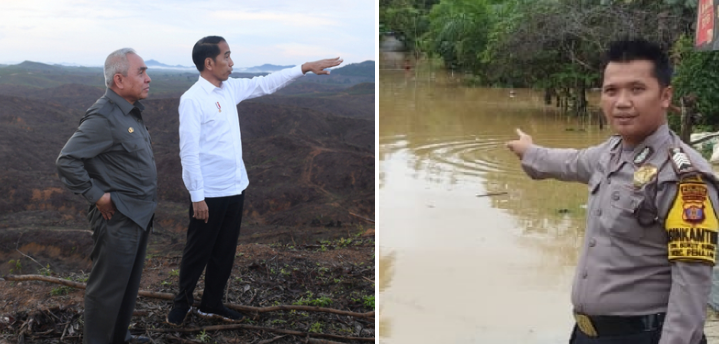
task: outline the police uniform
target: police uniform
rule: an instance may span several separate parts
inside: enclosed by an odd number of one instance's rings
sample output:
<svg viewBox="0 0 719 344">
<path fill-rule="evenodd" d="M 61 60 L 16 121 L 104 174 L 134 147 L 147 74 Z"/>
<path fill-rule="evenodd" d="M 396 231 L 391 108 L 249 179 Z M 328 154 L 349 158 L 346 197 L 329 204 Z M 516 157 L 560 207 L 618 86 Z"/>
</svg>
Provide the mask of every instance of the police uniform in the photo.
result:
<svg viewBox="0 0 719 344">
<path fill-rule="evenodd" d="M 522 158 L 522 168 L 533 179 L 553 178 L 565 181 L 574 181 L 587 184 L 589 193 L 585 236 L 572 288 L 572 301 L 577 322 L 570 343 L 631 343 L 690 344 L 705 343 L 703 332 L 717 241 L 717 218 L 714 207 L 719 201 L 717 197 L 717 181 L 708 162 L 663 125 L 636 147 L 623 147 L 620 136 L 613 136 L 602 144 L 581 150 L 544 148 L 532 144 Z"/>
<path fill-rule="evenodd" d="M 108 88 L 106 92 L 87 112 L 77 130 L 62 149 L 56 162 L 60 179 L 70 191 L 83 195 L 89 204 L 87 216 L 93 233 L 94 246 L 91 256 L 93 264 L 85 293 L 84 344 L 123 343 L 131 339 L 128 329 L 134 308 L 144 262 L 147 242 L 157 204 L 157 173 L 149 133 L 142 119 L 143 106 L 139 101 L 131 104 Z M 112 201 L 117 210 L 110 220 L 105 220 L 95 204 L 106 193 L 110 193 Z"/>
</svg>

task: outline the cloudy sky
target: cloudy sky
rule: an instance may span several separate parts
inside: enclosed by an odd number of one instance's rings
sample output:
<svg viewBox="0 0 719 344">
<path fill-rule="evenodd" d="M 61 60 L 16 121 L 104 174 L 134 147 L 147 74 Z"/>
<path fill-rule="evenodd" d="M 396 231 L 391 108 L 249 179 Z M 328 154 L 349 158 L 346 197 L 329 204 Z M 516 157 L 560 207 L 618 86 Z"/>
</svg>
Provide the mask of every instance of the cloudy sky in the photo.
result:
<svg viewBox="0 0 719 344">
<path fill-rule="evenodd" d="M 341 56 L 346 64 L 375 59 L 375 0 L 122 0 L 28 0 L 20 1 L 0 0 L 0 64 L 14 64 L 27 60 L 46 63 L 71 63 L 88 66 L 101 66 L 109 52 L 124 47 L 133 47 L 144 60 L 153 59 L 166 64 L 192 66 L 191 51 L 196 40 L 208 35 L 221 35 L 228 41 L 236 67 L 249 67 L 263 64 L 292 65 L 323 58 Z"/>
</svg>

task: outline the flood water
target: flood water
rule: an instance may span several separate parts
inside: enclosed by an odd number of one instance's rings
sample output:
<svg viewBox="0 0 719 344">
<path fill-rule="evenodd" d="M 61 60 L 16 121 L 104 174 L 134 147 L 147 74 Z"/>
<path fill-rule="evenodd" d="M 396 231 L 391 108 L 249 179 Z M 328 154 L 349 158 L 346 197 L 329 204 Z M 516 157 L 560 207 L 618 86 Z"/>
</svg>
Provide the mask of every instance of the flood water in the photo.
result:
<svg viewBox="0 0 719 344">
<path fill-rule="evenodd" d="M 582 184 L 553 181 L 532 181 L 523 173 L 518 159 L 504 147 L 504 142 L 516 138 L 515 127 L 533 136 L 535 143 L 555 147 L 586 147 L 603 141 L 611 134 L 609 130 L 600 131 L 597 125 L 558 115 L 552 106 L 544 106 L 542 93 L 518 88 L 511 97 L 509 89 L 464 88 L 459 75 L 422 64 L 407 71 L 402 68 L 406 58 L 400 53 L 385 53 L 380 55 L 379 144 L 380 298 L 380 341 L 387 344 L 454 343 L 508 343 L 545 344 L 566 343 L 573 323 L 570 300 L 571 283 L 583 234 L 587 188 Z"/>
</svg>

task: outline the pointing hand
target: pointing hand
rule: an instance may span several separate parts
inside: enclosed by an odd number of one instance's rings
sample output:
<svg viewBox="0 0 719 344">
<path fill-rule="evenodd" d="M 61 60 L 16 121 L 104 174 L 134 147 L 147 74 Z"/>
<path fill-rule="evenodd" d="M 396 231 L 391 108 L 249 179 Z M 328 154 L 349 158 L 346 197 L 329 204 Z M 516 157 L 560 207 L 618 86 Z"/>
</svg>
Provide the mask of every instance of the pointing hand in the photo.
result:
<svg viewBox="0 0 719 344">
<path fill-rule="evenodd" d="M 513 140 L 506 143 L 506 147 L 513 152 L 521 159 L 526 151 L 533 143 L 532 137 L 519 129 L 516 129 L 517 135 L 520 137 L 516 140 Z"/>
</svg>

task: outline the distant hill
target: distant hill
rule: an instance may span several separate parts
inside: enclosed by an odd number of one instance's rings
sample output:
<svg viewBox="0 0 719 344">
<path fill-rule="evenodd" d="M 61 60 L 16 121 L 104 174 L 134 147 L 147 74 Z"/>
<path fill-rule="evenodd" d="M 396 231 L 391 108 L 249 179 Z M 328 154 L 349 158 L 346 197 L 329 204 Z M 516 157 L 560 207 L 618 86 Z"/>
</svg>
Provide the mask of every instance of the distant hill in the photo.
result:
<svg viewBox="0 0 719 344">
<path fill-rule="evenodd" d="M 242 72 L 247 73 L 269 73 L 277 71 L 288 68 L 294 67 L 294 65 L 290 65 L 286 66 L 268 64 L 264 64 L 260 66 L 251 67 L 247 68 L 235 68 Z"/>
<path fill-rule="evenodd" d="M 173 68 L 192 69 L 196 69 L 193 65 L 193 67 L 184 66 L 180 65 L 173 65 L 175 66 L 165 64 L 157 61 L 153 59 L 152 59 L 145 61 L 145 63 L 148 67 L 152 67 Z"/>
<path fill-rule="evenodd" d="M 331 70 L 331 74 L 343 75 L 348 76 L 374 77 L 375 73 L 375 62 L 370 60 L 371 61 L 367 61 L 359 63 L 351 64 L 335 69 Z"/>
<path fill-rule="evenodd" d="M 11 88 L 19 87 L 18 91 L 22 91 L 24 86 L 31 89 L 42 88 L 54 88 L 69 84 L 76 84 L 104 88 L 104 79 L 102 67 L 85 67 L 53 65 L 29 61 L 25 61 L 15 65 L 0 66 L 0 85 L 7 85 Z M 159 98 L 178 97 L 197 81 L 198 73 L 195 68 L 159 67 L 163 63 L 148 59 L 151 65 L 157 65 L 149 73 L 152 78 L 150 98 Z M 308 83 L 316 84 L 318 88 L 313 90 L 311 85 L 306 92 L 296 93 L 317 93 L 322 86 L 346 88 L 361 83 L 374 83 L 374 61 L 367 61 L 359 64 L 352 64 L 332 70 L 332 74 L 320 76 L 309 73 L 295 82 L 295 84 Z M 250 78 L 265 75 L 270 72 L 247 72 L 237 67 L 231 77 Z M 268 68 L 277 70 L 289 67 L 277 65 L 266 64 L 255 68 L 264 69 Z M 21 96 L 23 95 L 11 90 L 0 94 Z"/>
</svg>

